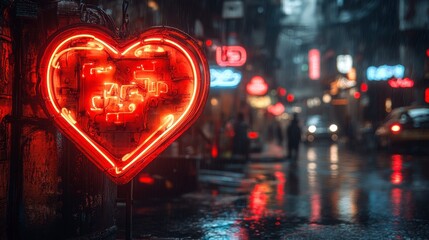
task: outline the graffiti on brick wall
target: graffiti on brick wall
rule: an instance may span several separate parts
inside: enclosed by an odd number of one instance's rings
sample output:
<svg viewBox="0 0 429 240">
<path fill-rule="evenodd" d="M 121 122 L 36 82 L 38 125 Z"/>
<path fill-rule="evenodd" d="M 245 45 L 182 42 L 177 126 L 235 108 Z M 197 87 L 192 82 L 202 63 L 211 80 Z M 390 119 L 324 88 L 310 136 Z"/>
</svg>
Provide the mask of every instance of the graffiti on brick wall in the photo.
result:
<svg viewBox="0 0 429 240">
<path fill-rule="evenodd" d="M 58 217 L 60 206 L 58 199 L 61 194 L 58 188 L 60 178 L 58 175 L 58 165 L 55 140 L 54 135 L 36 127 L 26 127 L 23 128 L 23 134 L 24 138 L 22 142 L 23 152 L 23 161 L 24 201 L 26 217 L 27 222 L 36 225 L 44 225 L 49 224 Z"/>
<path fill-rule="evenodd" d="M 9 180 L 9 164 L 8 151 L 10 135 L 9 127 L 4 118 L 11 113 L 12 105 L 12 80 L 14 76 L 13 72 L 14 66 L 11 56 L 12 56 L 12 44 L 10 32 L 10 28 L 5 24 L 9 19 L 8 12 L 1 8 L 0 9 L 2 13 L 0 20 L 0 239 L 4 238 L 6 215 Z"/>
<path fill-rule="evenodd" d="M 7 196 L 8 183 L 9 173 L 8 175 L 9 163 L 7 162 L 0 162 L 0 172 L 3 174 L 0 174 L 0 212 L 4 211 L 3 207 L 6 202 Z"/>
<path fill-rule="evenodd" d="M 8 157 L 8 153 L 7 151 L 8 147 L 8 143 L 9 135 L 8 137 L 9 130 L 9 126 L 6 122 L 5 116 L 10 113 L 10 111 L 11 107 L 6 105 L 4 102 L 0 100 L 0 162 L 5 161 L 7 161 Z"/>
<path fill-rule="evenodd" d="M 11 61 L 12 51 L 12 46 L 11 42 L 10 33 L 7 28 L 0 28 L 0 84 L 0 95 L 12 95 L 12 88 L 13 68 L 13 62 Z"/>
</svg>

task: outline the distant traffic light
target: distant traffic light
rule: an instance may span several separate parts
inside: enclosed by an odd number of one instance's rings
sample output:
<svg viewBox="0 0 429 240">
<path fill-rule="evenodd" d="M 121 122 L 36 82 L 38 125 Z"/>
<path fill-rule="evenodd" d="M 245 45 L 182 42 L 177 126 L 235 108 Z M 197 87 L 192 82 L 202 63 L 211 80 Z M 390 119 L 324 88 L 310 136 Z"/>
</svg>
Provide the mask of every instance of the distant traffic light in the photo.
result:
<svg viewBox="0 0 429 240">
<path fill-rule="evenodd" d="M 367 92 L 368 90 L 368 84 L 364 83 L 362 83 L 360 87 L 361 92 Z"/>
<path fill-rule="evenodd" d="M 205 44 L 207 47 L 211 47 L 213 45 L 213 41 L 211 39 L 207 39 L 205 40 Z"/>
<path fill-rule="evenodd" d="M 285 88 L 279 87 L 277 89 L 278 95 L 284 97 L 282 96 L 286 96 L 287 90 Z"/>
<path fill-rule="evenodd" d="M 355 92 L 354 94 L 354 98 L 357 99 L 359 99 L 361 97 L 361 93 L 359 92 Z"/>
<path fill-rule="evenodd" d="M 286 100 L 289 102 L 293 102 L 295 98 L 293 94 L 289 94 L 286 96 Z"/>
</svg>

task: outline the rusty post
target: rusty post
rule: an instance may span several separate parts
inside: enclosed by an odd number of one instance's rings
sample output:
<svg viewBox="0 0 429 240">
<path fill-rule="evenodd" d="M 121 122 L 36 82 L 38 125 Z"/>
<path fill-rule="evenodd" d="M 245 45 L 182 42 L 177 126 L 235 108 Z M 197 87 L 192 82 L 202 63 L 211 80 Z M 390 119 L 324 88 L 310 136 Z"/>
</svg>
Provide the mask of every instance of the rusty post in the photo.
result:
<svg viewBox="0 0 429 240">
<path fill-rule="evenodd" d="M 132 238 L 132 221 L 133 213 L 132 215 L 133 205 L 133 185 L 134 179 L 133 179 L 127 184 L 129 185 L 128 187 L 126 203 L 126 223 L 125 228 L 126 232 L 125 234 L 126 240 L 131 240 Z"/>
<path fill-rule="evenodd" d="M 10 239 L 21 239 L 20 230 L 22 222 L 21 219 L 23 208 L 22 195 L 23 197 L 23 160 L 21 148 L 22 122 L 21 123 L 22 113 L 22 97 L 21 93 L 22 67 L 22 40 L 21 35 L 22 23 L 20 19 L 12 17 L 14 25 L 12 35 L 13 54 L 15 59 L 14 76 L 12 87 L 12 106 L 11 129 L 11 153 L 9 183 L 9 188 L 7 214 L 7 234 Z"/>
</svg>

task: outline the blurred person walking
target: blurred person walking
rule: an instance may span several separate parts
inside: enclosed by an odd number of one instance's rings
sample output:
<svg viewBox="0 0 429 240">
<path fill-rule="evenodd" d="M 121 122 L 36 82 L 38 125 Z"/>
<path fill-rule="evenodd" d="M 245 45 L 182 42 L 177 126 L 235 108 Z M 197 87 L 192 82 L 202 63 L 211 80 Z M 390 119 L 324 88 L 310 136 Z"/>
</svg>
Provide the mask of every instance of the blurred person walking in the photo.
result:
<svg viewBox="0 0 429 240">
<path fill-rule="evenodd" d="M 294 160 L 298 159 L 299 147 L 301 140 L 301 128 L 299 124 L 298 117 L 297 113 L 294 113 L 291 121 L 286 131 L 287 141 L 287 158 L 290 159 L 294 159 Z"/>
<path fill-rule="evenodd" d="M 244 115 L 243 113 L 239 113 L 235 122 L 234 123 L 233 128 L 234 132 L 233 141 L 232 151 L 233 157 L 243 157 L 247 160 L 249 156 L 249 148 L 250 142 L 248 138 L 248 131 L 249 127 L 247 123 L 244 120 Z"/>
<path fill-rule="evenodd" d="M 275 137 L 276 141 L 279 146 L 282 146 L 283 142 L 283 131 L 281 126 L 279 122 L 276 121 L 275 124 Z"/>
</svg>

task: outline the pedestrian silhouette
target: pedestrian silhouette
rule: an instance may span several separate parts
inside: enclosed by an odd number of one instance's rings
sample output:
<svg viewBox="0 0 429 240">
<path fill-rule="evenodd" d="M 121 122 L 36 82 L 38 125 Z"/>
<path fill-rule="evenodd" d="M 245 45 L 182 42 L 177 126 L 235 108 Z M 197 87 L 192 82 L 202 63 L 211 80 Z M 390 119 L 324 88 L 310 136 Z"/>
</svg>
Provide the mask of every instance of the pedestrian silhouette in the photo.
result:
<svg viewBox="0 0 429 240">
<path fill-rule="evenodd" d="M 283 131 L 281 126 L 279 122 L 275 122 L 275 135 L 277 144 L 281 146 L 283 142 Z"/>
<path fill-rule="evenodd" d="M 296 159 L 298 158 L 299 148 L 299 147 L 301 140 L 301 128 L 299 124 L 297 113 L 294 113 L 291 121 L 288 127 L 287 128 L 286 134 L 287 138 L 287 146 L 288 150 L 287 154 L 287 158 Z"/>
<path fill-rule="evenodd" d="M 233 127 L 234 131 L 233 142 L 233 146 L 232 153 L 234 157 L 243 157 L 248 160 L 249 152 L 249 147 L 250 143 L 248 137 L 248 124 L 244 121 L 244 117 L 243 113 L 239 113 L 235 122 L 234 123 Z"/>
</svg>

